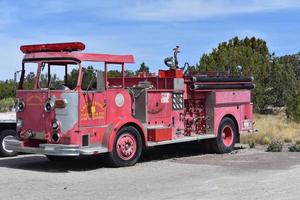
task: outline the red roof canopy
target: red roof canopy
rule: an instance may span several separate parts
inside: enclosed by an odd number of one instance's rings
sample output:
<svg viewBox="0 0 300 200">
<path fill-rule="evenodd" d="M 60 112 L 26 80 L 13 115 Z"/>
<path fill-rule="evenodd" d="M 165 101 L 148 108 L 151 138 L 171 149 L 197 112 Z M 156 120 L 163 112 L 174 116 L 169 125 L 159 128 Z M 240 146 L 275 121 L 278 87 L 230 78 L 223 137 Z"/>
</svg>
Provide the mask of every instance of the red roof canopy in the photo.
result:
<svg viewBox="0 0 300 200">
<path fill-rule="evenodd" d="M 121 55 L 101 54 L 80 53 L 54 52 L 42 52 L 38 53 L 35 53 L 25 54 L 24 59 L 25 63 L 27 61 L 39 61 L 48 60 L 46 61 L 53 60 L 76 60 L 80 62 L 83 61 L 105 62 L 108 63 L 134 63 L 134 59 L 133 55 Z"/>
<path fill-rule="evenodd" d="M 84 61 L 104 62 L 111 63 L 134 63 L 134 59 L 133 55 L 121 55 L 101 54 L 89 53 L 71 52 L 74 51 L 79 51 L 84 50 L 85 46 L 83 43 L 77 42 L 73 42 L 71 43 L 62 43 L 46 44 L 28 45 L 24 45 L 20 47 L 21 51 L 25 54 L 24 61 L 32 61 L 55 60 L 75 60 L 79 62 Z"/>
</svg>

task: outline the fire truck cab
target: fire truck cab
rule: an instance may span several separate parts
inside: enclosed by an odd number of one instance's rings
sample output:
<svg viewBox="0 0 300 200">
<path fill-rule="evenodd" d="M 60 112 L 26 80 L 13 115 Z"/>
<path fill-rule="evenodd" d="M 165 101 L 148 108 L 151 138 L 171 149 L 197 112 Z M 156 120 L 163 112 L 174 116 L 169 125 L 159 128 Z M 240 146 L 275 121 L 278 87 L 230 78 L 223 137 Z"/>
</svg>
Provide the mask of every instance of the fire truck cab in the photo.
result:
<svg viewBox="0 0 300 200">
<path fill-rule="evenodd" d="M 17 152 L 21 152 L 45 154 L 50 160 L 59 160 L 71 158 L 81 155 L 90 155 L 106 153 L 112 165 L 118 167 L 134 165 L 140 157 L 143 148 L 153 146 L 206 139 L 210 139 L 213 149 L 218 153 L 226 153 L 232 151 L 235 143 L 239 140 L 239 134 L 253 131 L 253 122 L 251 96 L 250 90 L 254 87 L 252 78 L 244 77 L 235 77 L 219 74 L 205 74 L 183 75 L 183 69 L 178 67 L 177 56 L 178 48 L 174 49 L 174 57 L 168 58 L 164 61 L 170 69 L 160 70 L 157 76 L 126 77 L 124 67 L 128 63 L 134 63 L 134 57 L 130 55 L 116 55 L 83 53 L 85 45 L 79 42 L 67 43 L 28 45 L 21 46 L 21 50 L 25 55 L 22 63 L 21 76 L 16 96 L 17 100 L 16 109 L 17 139 L 9 138 L 5 140 L 6 148 Z M 36 75 L 30 89 L 25 73 L 28 65 L 36 64 Z M 122 77 L 108 77 L 109 66 L 120 66 Z M 90 66 L 85 66 L 83 62 L 103 63 L 104 70 L 90 70 Z M 64 74 L 64 80 L 57 80 L 52 72 L 53 67 L 58 67 Z"/>
</svg>

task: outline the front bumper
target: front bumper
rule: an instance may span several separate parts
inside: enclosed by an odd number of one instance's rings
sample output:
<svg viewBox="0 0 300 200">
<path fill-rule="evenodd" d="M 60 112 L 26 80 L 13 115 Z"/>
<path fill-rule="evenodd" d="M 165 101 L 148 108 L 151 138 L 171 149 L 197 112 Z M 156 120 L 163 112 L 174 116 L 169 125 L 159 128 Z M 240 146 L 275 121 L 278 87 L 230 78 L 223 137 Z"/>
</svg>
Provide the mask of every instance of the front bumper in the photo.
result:
<svg viewBox="0 0 300 200">
<path fill-rule="evenodd" d="M 103 153 L 108 152 L 108 150 L 106 147 L 98 146 L 87 147 L 83 147 L 76 145 L 51 144 L 40 144 L 39 147 L 24 147 L 23 142 L 13 138 L 8 138 L 4 140 L 6 149 L 16 151 L 16 152 L 31 153 L 48 155 L 61 156 L 72 156 L 87 155 L 91 155 Z"/>
</svg>

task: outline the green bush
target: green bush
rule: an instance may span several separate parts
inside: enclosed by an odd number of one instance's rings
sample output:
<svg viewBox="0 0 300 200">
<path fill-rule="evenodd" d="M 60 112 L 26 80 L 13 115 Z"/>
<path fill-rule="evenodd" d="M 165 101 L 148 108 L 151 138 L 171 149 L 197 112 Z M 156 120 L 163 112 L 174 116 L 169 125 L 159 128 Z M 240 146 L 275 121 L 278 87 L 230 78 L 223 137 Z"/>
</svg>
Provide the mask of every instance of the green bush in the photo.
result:
<svg viewBox="0 0 300 200">
<path fill-rule="evenodd" d="M 300 121 L 300 88 L 299 90 L 300 83 L 299 86 L 294 91 L 292 95 L 288 98 L 287 102 L 286 115 L 288 119 L 299 123 Z"/>
<path fill-rule="evenodd" d="M 269 144 L 267 150 L 265 151 L 270 152 L 281 152 L 283 147 L 283 143 L 284 142 L 275 140 L 273 141 Z"/>
<path fill-rule="evenodd" d="M 15 103 L 15 99 L 11 97 L 9 98 L 5 98 L 0 100 L 0 112 L 7 112 L 11 111 Z"/>
<path fill-rule="evenodd" d="M 0 98 L 1 100 L 7 98 L 16 96 L 15 95 L 15 86 L 13 80 L 7 80 L 5 81 L 0 81 Z"/>
<path fill-rule="evenodd" d="M 210 71 L 228 71 L 234 75 L 240 75 L 239 71 L 236 67 L 239 65 L 243 67 L 243 76 L 253 76 L 256 86 L 252 93 L 252 98 L 255 112 L 266 113 L 272 112 L 272 107 L 282 107 L 286 105 L 287 100 L 297 86 L 297 81 L 294 69 L 298 64 L 297 62 L 290 62 L 291 58 L 295 61 L 298 59 L 292 57 L 277 57 L 274 53 L 270 53 L 266 41 L 253 37 L 250 38 L 246 37 L 242 39 L 235 37 L 228 41 L 220 43 L 216 48 L 213 48 L 211 52 L 203 54 L 198 64 L 192 67 L 190 71 L 201 71 L 205 72 Z"/>
<path fill-rule="evenodd" d="M 250 148 L 255 148 L 256 143 L 255 140 L 250 140 L 249 139 L 248 144 Z"/>
<path fill-rule="evenodd" d="M 267 145 L 271 143 L 271 139 L 269 137 L 265 136 L 265 138 L 264 136 L 261 142 L 263 145 Z"/>
<path fill-rule="evenodd" d="M 290 152 L 300 152 L 300 145 L 299 144 L 295 144 L 293 145 L 288 148 Z"/>
</svg>

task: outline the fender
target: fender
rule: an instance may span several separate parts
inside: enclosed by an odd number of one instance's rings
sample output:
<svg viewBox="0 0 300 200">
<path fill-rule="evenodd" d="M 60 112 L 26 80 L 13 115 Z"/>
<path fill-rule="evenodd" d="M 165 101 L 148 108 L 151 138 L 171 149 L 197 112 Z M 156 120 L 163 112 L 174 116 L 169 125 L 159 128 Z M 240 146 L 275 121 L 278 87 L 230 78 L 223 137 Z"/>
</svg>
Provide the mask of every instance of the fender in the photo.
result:
<svg viewBox="0 0 300 200">
<path fill-rule="evenodd" d="M 104 139 L 104 143 L 108 144 L 107 145 L 108 151 L 111 152 L 113 148 L 114 142 L 116 135 L 118 132 L 124 125 L 129 124 L 133 125 L 142 131 L 142 139 L 145 145 L 146 141 L 146 136 L 147 136 L 142 124 L 136 119 L 132 117 L 128 118 L 129 117 L 123 118 L 118 117 L 115 121 L 108 126 L 107 131 L 105 131 Z"/>
<path fill-rule="evenodd" d="M 231 116 L 231 118 L 234 118 L 236 125 L 237 123 L 238 133 L 240 129 L 240 123 L 239 110 L 235 110 L 237 109 L 235 107 L 231 107 L 225 108 L 223 107 L 221 110 L 221 112 L 215 113 L 214 122 L 214 133 L 217 134 L 218 132 L 219 125 L 222 119 L 227 116 Z"/>
</svg>

